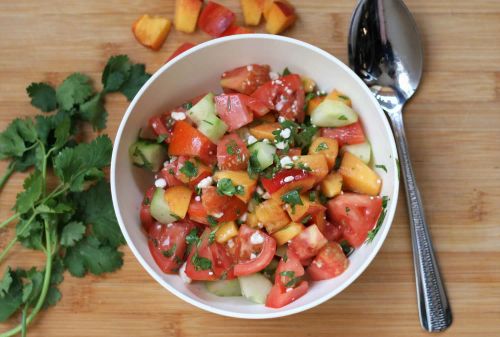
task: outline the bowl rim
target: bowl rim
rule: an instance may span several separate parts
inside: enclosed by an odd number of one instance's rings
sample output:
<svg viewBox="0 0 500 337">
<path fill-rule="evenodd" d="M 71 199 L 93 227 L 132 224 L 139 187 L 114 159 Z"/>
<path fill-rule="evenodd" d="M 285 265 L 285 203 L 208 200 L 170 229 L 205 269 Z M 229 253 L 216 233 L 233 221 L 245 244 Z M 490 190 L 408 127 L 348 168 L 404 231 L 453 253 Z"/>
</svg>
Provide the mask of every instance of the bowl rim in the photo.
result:
<svg viewBox="0 0 500 337">
<path fill-rule="evenodd" d="M 238 313 L 213 307 L 190 297 L 173 287 L 149 266 L 137 249 L 128 233 L 124 221 L 121 216 L 116 189 L 116 174 L 118 145 L 121 140 L 123 131 L 131 113 L 134 109 L 138 101 L 153 82 L 179 60 L 206 47 L 213 46 L 234 40 L 241 40 L 264 39 L 290 43 L 313 51 L 325 57 L 350 74 L 370 98 L 370 103 L 374 105 L 382 119 L 386 134 L 389 135 L 389 144 L 392 156 L 397 162 L 398 156 L 394 136 L 392 130 L 382 109 L 369 89 L 361 79 L 345 64 L 337 58 L 324 50 L 309 43 L 296 39 L 279 35 L 261 34 L 241 34 L 208 40 L 193 47 L 177 56 L 160 67 L 141 88 L 131 102 L 122 118 L 114 140 L 111 164 L 110 176 L 112 199 L 115 213 L 121 230 L 130 249 L 135 257 L 150 276 L 166 289 L 179 298 L 197 307 L 206 311 L 228 317 L 248 319 L 263 319 L 283 317 L 302 312 L 317 306 L 329 300 L 341 292 L 355 281 L 368 267 L 378 253 L 387 236 L 392 224 L 396 209 L 399 189 L 399 179 L 395 176 L 392 199 L 386 210 L 383 229 L 377 233 L 379 239 L 371 244 L 375 246 L 363 263 L 342 285 L 326 295 L 299 307 L 266 313 Z"/>
</svg>

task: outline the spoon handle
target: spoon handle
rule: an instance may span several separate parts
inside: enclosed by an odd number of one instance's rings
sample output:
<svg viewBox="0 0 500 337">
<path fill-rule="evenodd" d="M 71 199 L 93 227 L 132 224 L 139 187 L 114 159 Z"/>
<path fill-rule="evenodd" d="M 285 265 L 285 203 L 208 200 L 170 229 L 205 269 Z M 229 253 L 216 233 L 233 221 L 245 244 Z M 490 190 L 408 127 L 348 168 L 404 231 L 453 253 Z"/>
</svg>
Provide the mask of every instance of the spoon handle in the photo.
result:
<svg viewBox="0 0 500 337">
<path fill-rule="evenodd" d="M 424 210 L 420 194 L 416 182 L 410 158 L 403 122 L 402 111 L 392 112 L 388 114 L 392 124 L 399 155 L 402 174 L 405 185 L 409 214 L 413 251 L 418 305 L 421 324 L 424 329 L 430 332 L 443 331 L 451 325 L 452 321 L 452 315 L 451 310 L 440 274 L 428 228 L 425 218 Z"/>
</svg>

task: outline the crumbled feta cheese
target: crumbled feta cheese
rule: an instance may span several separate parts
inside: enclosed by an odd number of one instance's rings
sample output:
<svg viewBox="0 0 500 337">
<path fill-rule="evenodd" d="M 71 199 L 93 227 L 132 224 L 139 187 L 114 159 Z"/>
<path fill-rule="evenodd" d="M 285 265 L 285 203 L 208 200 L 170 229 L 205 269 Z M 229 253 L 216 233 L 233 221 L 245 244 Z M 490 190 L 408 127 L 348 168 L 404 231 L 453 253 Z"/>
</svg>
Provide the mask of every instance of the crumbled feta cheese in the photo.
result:
<svg viewBox="0 0 500 337">
<path fill-rule="evenodd" d="M 263 143 L 265 143 L 269 144 L 270 143 L 269 139 L 265 139 L 264 138 Z"/>
<path fill-rule="evenodd" d="M 270 192 L 266 192 L 261 196 L 265 199 L 270 199 L 271 197 L 272 196 L 268 193 Z"/>
<path fill-rule="evenodd" d="M 170 222 L 168 225 L 167 223 L 167 228 L 169 228 L 173 226 L 172 222 L 171 224 Z"/>
<path fill-rule="evenodd" d="M 186 114 L 183 112 L 172 112 L 171 114 L 171 118 L 177 121 L 184 120 L 186 119 Z"/>
<path fill-rule="evenodd" d="M 264 191 L 260 186 L 257 186 L 256 192 L 260 195 L 262 196 L 265 192 Z"/>
<path fill-rule="evenodd" d="M 195 199 L 195 201 L 199 202 L 200 200 L 201 202 L 201 197 L 200 196 L 196 196 Z"/>
<path fill-rule="evenodd" d="M 293 90 L 289 88 L 286 88 L 285 90 L 287 94 L 291 95 L 293 92 Z"/>
<path fill-rule="evenodd" d="M 250 238 L 250 242 L 255 245 L 260 244 L 262 244 L 264 241 L 264 239 L 262 235 L 257 231 L 253 233 Z"/>
<path fill-rule="evenodd" d="M 269 72 L 269 76 L 271 80 L 276 80 L 280 77 L 279 76 L 276 72 L 271 72 L 273 71 Z"/>
<path fill-rule="evenodd" d="M 294 179 L 294 176 L 287 176 L 282 180 L 286 183 L 294 181 L 295 177 Z"/>
<path fill-rule="evenodd" d="M 185 261 L 184 263 L 179 270 L 179 274 L 184 283 L 188 283 L 187 284 L 191 283 L 192 280 L 191 279 L 188 275 L 187 277 L 186 271 L 185 273 L 187 263 Z"/>
<path fill-rule="evenodd" d="M 282 83 L 282 81 L 278 79 L 274 80 L 273 79 L 273 84 L 281 85 Z"/>
<path fill-rule="evenodd" d="M 285 168 L 289 167 L 293 167 L 293 163 L 291 158 L 289 156 L 285 156 L 280 159 L 280 165 Z"/>
<path fill-rule="evenodd" d="M 257 225 L 259 228 L 263 228 L 263 223 L 259 222 L 258 221 Z"/>
<path fill-rule="evenodd" d="M 211 186 L 213 182 L 213 180 L 211 176 L 208 176 L 200 181 L 197 186 L 199 188 L 205 188 Z"/>
<path fill-rule="evenodd" d="M 253 135 L 249 135 L 247 139 L 247 144 L 250 145 L 251 145 L 257 142 L 257 140 Z"/>
<path fill-rule="evenodd" d="M 286 143 L 282 141 L 283 142 L 279 142 L 275 144 L 276 148 L 281 149 L 281 150 L 285 149 L 286 145 L 287 145 Z"/>
<path fill-rule="evenodd" d="M 285 119 L 283 116 L 279 116 L 278 118 L 278 122 L 281 123 L 282 123 L 286 120 Z"/>
<path fill-rule="evenodd" d="M 213 275 L 213 273 L 214 272 L 210 271 L 209 270 L 208 275 Z"/>
<path fill-rule="evenodd" d="M 286 139 L 288 139 L 289 138 L 291 134 L 291 130 L 288 128 L 283 129 L 280 133 L 280 136 Z"/>
<path fill-rule="evenodd" d="M 296 155 L 292 157 L 292 161 L 293 159 L 294 161 L 299 159 L 299 156 Z"/>
<path fill-rule="evenodd" d="M 225 214 L 222 212 L 217 213 L 213 214 L 214 217 L 218 219 L 219 218 L 220 218 Z"/>
<path fill-rule="evenodd" d="M 246 69 L 249 71 L 253 71 L 253 65 L 247 65 Z"/>
<path fill-rule="evenodd" d="M 323 265 L 321 261 L 315 260 L 312 262 L 315 263 L 318 268 L 321 268 Z"/>
<path fill-rule="evenodd" d="M 286 288 L 286 292 L 289 292 L 293 290 L 293 289 L 291 286 L 290 288 Z"/>
<path fill-rule="evenodd" d="M 281 100 L 275 105 L 275 109 L 278 111 L 281 110 L 286 102 L 287 101 Z"/>
<path fill-rule="evenodd" d="M 234 239 L 229 239 L 231 240 L 228 240 L 227 244 L 229 248 L 233 248 L 235 244 L 233 240 Z"/>
<path fill-rule="evenodd" d="M 248 217 L 248 212 L 244 212 L 242 216 L 240 216 L 239 220 L 242 222 L 246 222 L 246 221 Z"/>
<path fill-rule="evenodd" d="M 170 163 L 172 163 L 176 161 L 177 160 L 177 156 L 171 156 L 170 159 Z"/>
<path fill-rule="evenodd" d="M 251 253 L 250 258 L 250 259 L 254 260 L 252 259 L 256 259 L 257 255 L 255 253 Z"/>
<path fill-rule="evenodd" d="M 158 188 L 165 188 L 167 184 L 166 180 L 164 178 L 160 178 L 156 180 L 155 181 L 155 186 Z"/>
</svg>

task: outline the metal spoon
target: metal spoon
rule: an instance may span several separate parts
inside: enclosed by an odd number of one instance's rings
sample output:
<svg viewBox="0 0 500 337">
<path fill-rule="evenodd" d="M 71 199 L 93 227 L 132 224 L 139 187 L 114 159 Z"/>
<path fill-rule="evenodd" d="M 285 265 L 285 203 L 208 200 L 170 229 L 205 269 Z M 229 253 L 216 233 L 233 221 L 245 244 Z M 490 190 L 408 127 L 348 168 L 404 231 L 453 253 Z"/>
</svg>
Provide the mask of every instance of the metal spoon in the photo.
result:
<svg viewBox="0 0 500 337">
<path fill-rule="evenodd" d="M 419 314 L 422 327 L 430 332 L 445 330 L 452 323 L 452 314 L 441 278 L 425 218 L 423 206 L 411 164 L 404 128 L 402 114 L 403 107 L 417 89 L 422 75 L 423 57 L 421 42 L 415 22 L 409 10 L 401 0 L 361 0 L 354 11 L 349 32 L 349 57 L 350 65 L 369 87 L 388 116 L 393 129 L 399 154 L 406 192 L 410 220 Z"/>
</svg>

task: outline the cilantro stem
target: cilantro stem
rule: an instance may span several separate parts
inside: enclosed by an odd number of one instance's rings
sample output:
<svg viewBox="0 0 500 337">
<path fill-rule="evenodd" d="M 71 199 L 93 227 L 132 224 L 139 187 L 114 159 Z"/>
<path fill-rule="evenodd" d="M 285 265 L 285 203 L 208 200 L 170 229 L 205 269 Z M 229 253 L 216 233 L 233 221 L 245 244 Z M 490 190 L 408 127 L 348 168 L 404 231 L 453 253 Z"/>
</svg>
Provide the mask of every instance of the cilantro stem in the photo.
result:
<svg viewBox="0 0 500 337">
<path fill-rule="evenodd" d="M 15 236 L 7 245 L 0 254 L 0 263 L 2 262 L 4 258 L 10 250 L 14 246 L 17 241 L 17 236 Z"/>
<path fill-rule="evenodd" d="M 9 165 L 7 168 L 7 169 L 4 174 L 0 179 L 0 192 L 3 188 L 3 187 L 6 183 L 10 177 L 14 172 L 15 170 L 14 165 Z"/>
<path fill-rule="evenodd" d="M 23 309 L 22 311 L 22 315 L 21 328 L 22 328 L 21 333 L 21 337 L 26 337 L 27 327 L 26 320 L 28 308 L 28 304 L 26 304 Z"/>
<path fill-rule="evenodd" d="M 0 224 L 0 228 L 2 228 L 9 224 L 11 222 L 15 220 L 19 217 L 19 213 L 16 213 L 12 215 L 12 216 L 5 220 L 1 223 Z"/>
<path fill-rule="evenodd" d="M 45 271 L 42 288 L 41 292 L 36 305 L 27 318 L 25 324 L 26 327 L 31 323 L 42 307 L 44 303 L 49 289 L 52 270 L 52 253 L 51 240 L 52 240 L 48 224 L 45 222 L 46 251 L 46 262 Z M 0 337 L 9 337 L 21 332 L 23 328 L 23 324 L 19 324 L 19 325 L 12 329 L 1 334 L 0 333 Z"/>
</svg>

